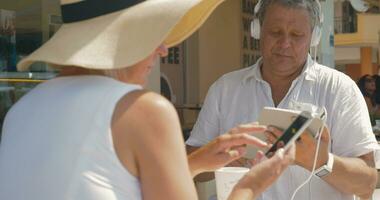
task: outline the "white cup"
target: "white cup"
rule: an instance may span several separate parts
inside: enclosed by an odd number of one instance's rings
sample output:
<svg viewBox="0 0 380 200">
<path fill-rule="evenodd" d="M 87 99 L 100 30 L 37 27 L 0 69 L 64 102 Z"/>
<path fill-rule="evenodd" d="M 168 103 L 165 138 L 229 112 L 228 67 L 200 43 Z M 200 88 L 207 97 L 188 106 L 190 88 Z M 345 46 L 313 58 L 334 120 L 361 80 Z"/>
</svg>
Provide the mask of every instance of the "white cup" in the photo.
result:
<svg viewBox="0 0 380 200">
<path fill-rule="evenodd" d="M 233 188 L 236 184 L 249 170 L 249 168 L 241 167 L 223 167 L 215 171 L 216 187 L 218 200 L 227 200 Z"/>
</svg>

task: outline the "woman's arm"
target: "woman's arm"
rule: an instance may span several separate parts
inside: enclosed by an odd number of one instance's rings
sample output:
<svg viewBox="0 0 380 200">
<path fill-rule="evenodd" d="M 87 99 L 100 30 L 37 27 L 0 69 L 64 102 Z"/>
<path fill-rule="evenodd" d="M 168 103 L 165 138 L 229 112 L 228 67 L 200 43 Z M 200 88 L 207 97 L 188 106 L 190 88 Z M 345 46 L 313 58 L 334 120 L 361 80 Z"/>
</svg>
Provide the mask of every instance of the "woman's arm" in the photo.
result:
<svg viewBox="0 0 380 200">
<path fill-rule="evenodd" d="M 268 146 L 265 143 L 247 133 L 253 133 L 264 132 L 267 128 L 264 126 L 260 126 L 254 123 L 241 125 L 218 137 L 211 142 L 188 155 L 190 168 L 193 176 L 206 171 L 213 171 L 218 168 L 222 167 L 234 160 L 242 157 L 246 152 L 246 143 L 260 147 Z M 234 188 L 229 198 L 231 200 L 253 200 L 272 184 L 273 184 L 286 168 L 294 161 L 295 153 L 295 147 L 291 147 L 288 151 L 284 153 L 283 149 L 278 150 L 274 156 L 261 162 L 260 162 L 265 157 L 261 151 L 257 153 L 253 163 L 254 167 L 244 176 Z"/>
<path fill-rule="evenodd" d="M 115 149 L 122 163 L 130 172 L 141 180 L 141 186 L 143 199 L 168 200 L 187 199 L 192 200 L 197 199 L 197 196 L 190 171 L 194 174 L 204 171 L 210 171 L 222 166 L 233 160 L 242 156 L 245 152 L 245 148 L 244 144 L 253 144 L 259 146 L 267 145 L 254 137 L 244 133 L 249 132 L 262 131 L 263 127 L 255 127 L 244 125 L 231 130 L 234 134 L 225 134 L 204 147 L 193 153 L 189 158 L 191 169 L 188 164 L 178 118 L 172 105 L 163 97 L 157 94 L 150 92 L 138 91 L 129 94 L 122 99 L 118 104 L 113 117 L 112 128 Z M 239 183 L 235 188 L 230 199 L 240 199 L 243 197 L 255 197 L 263 191 L 278 177 L 289 161 L 280 156 L 279 158 L 275 157 L 254 166 L 251 170 Z"/>
<path fill-rule="evenodd" d="M 143 199 L 166 200 L 170 200 L 187 199 L 192 200 L 197 199 L 197 196 L 190 172 L 185 151 L 185 145 L 182 136 L 179 121 L 175 110 L 171 104 L 163 97 L 152 92 L 138 91 L 129 94 L 120 101 L 115 111 L 112 128 L 116 150 L 120 159 L 126 168 L 134 173 L 140 179 Z"/>
<path fill-rule="evenodd" d="M 259 161 L 264 156 L 261 152 L 257 155 L 255 159 L 258 164 L 254 164 L 250 171 L 240 180 L 234 188 L 229 197 L 229 200 L 251 200 L 255 199 L 271 185 L 274 183 L 287 167 L 294 161 L 295 153 L 295 147 L 291 147 L 288 151 L 284 152 L 283 149 L 279 149 L 274 156 L 261 162 Z"/>
<path fill-rule="evenodd" d="M 200 173 L 213 171 L 221 167 L 225 166 L 231 162 L 240 158 L 246 153 L 246 146 L 247 144 L 255 146 L 261 148 L 269 146 L 264 142 L 250 134 L 261 133 L 266 130 L 266 126 L 261 126 L 255 123 L 251 123 L 249 124 L 243 124 L 236 127 L 232 129 L 227 133 L 223 134 L 204 146 L 197 149 L 188 155 L 189 164 L 192 175 L 194 176 Z"/>
</svg>

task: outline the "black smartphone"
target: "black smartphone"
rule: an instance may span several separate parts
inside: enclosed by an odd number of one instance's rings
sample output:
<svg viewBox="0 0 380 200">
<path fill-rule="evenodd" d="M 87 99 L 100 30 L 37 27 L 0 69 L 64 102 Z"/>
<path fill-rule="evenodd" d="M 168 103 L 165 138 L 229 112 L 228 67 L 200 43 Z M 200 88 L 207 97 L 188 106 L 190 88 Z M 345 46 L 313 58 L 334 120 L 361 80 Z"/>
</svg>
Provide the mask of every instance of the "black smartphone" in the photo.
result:
<svg viewBox="0 0 380 200">
<path fill-rule="evenodd" d="M 299 138 L 301 134 L 305 131 L 307 127 L 311 124 L 312 118 L 311 114 L 305 111 L 300 113 L 290 125 L 283 133 L 283 135 L 279 138 L 277 140 L 273 145 L 265 154 L 267 157 L 272 153 L 273 153 L 277 150 L 279 142 L 283 142 L 284 146 L 284 150 L 287 150 L 293 142 Z"/>
</svg>

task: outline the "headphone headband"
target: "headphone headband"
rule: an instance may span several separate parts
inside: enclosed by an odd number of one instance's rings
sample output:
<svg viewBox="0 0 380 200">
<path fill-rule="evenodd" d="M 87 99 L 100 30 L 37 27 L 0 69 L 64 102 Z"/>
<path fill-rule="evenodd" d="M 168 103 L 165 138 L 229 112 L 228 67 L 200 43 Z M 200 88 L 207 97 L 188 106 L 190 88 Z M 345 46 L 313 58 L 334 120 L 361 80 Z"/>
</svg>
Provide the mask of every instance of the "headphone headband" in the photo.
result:
<svg viewBox="0 0 380 200">
<path fill-rule="evenodd" d="M 311 43 L 309 44 L 313 47 L 318 46 L 321 36 L 321 27 L 323 23 L 324 19 L 321 6 L 319 0 L 315 0 L 316 3 L 318 7 L 317 15 L 318 21 L 315 22 L 312 34 Z M 263 3 L 263 0 L 259 0 L 254 8 L 254 18 L 252 22 L 251 23 L 251 36 L 256 39 L 260 39 L 261 26 L 260 23 L 258 14 L 260 10 Z"/>
</svg>

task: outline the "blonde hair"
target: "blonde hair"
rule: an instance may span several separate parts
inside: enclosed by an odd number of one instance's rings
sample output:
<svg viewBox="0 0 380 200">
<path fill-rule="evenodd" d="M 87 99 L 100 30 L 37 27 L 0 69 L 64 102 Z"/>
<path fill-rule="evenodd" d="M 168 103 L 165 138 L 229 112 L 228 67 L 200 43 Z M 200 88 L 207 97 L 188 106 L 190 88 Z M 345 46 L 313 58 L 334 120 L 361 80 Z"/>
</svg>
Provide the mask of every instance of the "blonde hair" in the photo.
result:
<svg viewBox="0 0 380 200">
<path fill-rule="evenodd" d="M 126 76 L 127 78 L 128 71 L 127 73 L 127 68 L 124 68 L 120 69 L 114 69 L 100 70 L 103 72 L 104 76 L 106 76 L 117 80 L 121 80 L 125 79 Z"/>
<path fill-rule="evenodd" d="M 80 75 L 85 75 L 83 74 L 90 75 L 99 75 L 109 77 L 118 80 L 125 80 L 125 77 L 126 79 L 128 73 L 126 69 L 128 68 L 116 69 L 109 69 L 105 70 L 97 69 L 89 69 L 78 66 L 55 66 L 56 69 L 59 69 L 60 73 L 61 76 Z"/>
</svg>

